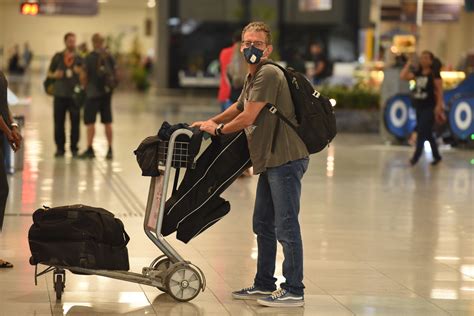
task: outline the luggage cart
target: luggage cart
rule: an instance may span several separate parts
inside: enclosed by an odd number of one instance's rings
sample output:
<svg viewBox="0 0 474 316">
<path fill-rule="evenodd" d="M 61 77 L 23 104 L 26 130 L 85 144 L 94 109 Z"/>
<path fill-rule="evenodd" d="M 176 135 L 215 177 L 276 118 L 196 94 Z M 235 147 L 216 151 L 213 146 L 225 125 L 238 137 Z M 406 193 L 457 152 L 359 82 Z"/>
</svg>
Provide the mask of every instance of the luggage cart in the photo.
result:
<svg viewBox="0 0 474 316">
<path fill-rule="evenodd" d="M 168 294 L 176 300 L 184 302 L 194 299 L 199 293 L 205 289 L 206 281 L 203 272 L 189 261 L 184 260 L 179 254 L 164 238 L 161 233 L 166 200 L 172 168 L 175 168 L 174 186 L 173 191 L 177 188 L 180 168 L 194 167 L 195 160 L 191 161 L 188 151 L 189 142 L 177 141 L 178 137 L 184 135 L 191 138 L 192 132 L 185 129 L 179 129 L 173 133 L 169 141 L 161 143 L 158 150 L 160 176 L 151 178 L 144 222 L 144 230 L 149 239 L 164 253 L 152 261 L 148 267 L 142 267 L 142 273 L 123 271 L 87 269 L 80 267 L 50 265 L 44 270 L 38 273 L 38 265 L 35 269 L 35 285 L 37 285 L 37 277 L 53 271 L 53 280 L 56 299 L 60 300 L 64 291 L 66 278 L 66 270 L 78 274 L 101 276 L 155 287 Z"/>
</svg>

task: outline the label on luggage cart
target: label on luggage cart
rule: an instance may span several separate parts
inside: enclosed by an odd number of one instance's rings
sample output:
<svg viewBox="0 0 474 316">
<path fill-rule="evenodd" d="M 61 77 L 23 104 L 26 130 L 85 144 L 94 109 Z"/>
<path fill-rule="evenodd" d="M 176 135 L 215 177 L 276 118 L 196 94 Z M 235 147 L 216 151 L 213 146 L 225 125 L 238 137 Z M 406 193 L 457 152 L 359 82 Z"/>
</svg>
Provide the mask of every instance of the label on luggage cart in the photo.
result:
<svg viewBox="0 0 474 316">
<path fill-rule="evenodd" d="M 155 177 L 155 179 L 154 192 L 152 204 L 150 212 L 148 219 L 147 225 L 150 230 L 155 231 L 157 226 L 159 210 L 161 202 L 163 189 L 163 182 L 164 176 Z"/>
</svg>

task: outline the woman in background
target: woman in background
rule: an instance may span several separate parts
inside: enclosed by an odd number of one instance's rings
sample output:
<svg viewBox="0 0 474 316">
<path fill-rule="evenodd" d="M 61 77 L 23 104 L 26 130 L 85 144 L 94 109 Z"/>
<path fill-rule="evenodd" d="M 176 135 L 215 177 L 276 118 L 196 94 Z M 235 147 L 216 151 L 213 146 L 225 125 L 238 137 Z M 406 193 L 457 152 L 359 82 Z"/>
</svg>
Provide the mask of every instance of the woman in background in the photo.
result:
<svg viewBox="0 0 474 316">
<path fill-rule="evenodd" d="M 442 80 L 440 75 L 441 63 L 430 51 L 423 51 L 420 57 L 419 65 L 416 69 L 412 69 L 411 59 L 406 63 L 400 74 L 401 79 L 406 80 L 415 80 L 415 88 L 412 93 L 412 101 L 416 111 L 417 127 L 416 129 L 417 133 L 416 150 L 409 162 L 412 166 L 417 163 L 423 151 L 424 142 L 429 141 L 432 150 L 433 158 L 432 165 L 437 165 L 442 159 L 440 155 L 436 141 L 433 135 L 433 128 L 435 121 L 445 121 L 442 85 Z"/>
</svg>

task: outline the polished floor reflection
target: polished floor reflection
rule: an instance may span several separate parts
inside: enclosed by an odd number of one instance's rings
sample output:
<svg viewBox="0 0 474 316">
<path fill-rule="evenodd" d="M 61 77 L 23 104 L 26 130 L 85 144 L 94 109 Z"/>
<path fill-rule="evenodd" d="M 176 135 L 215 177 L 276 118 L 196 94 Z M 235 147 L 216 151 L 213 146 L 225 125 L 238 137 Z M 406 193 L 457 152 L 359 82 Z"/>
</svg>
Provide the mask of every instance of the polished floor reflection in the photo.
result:
<svg viewBox="0 0 474 316">
<path fill-rule="evenodd" d="M 255 270 L 256 242 L 251 229 L 251 218 L 257 177 L 241 178 L 223 194 L 232 202 L 232 211 L 216 225 L 186 245 L 172 238 L 168 239 L 184 257 L 200 267 L 207 278 L 207 289 L 191 302 L 179 304 L 157 289 L 102 277 L 67 274 L 66 288 L 61 302 L 56 302 L 51 274 L 39 278 L 35 287 L 33 278 L 34 268 L 28 264 L 29 252 L 27 234 L 33 211 L 42 205 L 59 205 L 81 203 L 103 207 L 113 212 L 124 221 L 131 240 L 128 246 L 132 271 L 139 272 L 160 253 L 142 232 L 142 223 L 149 181 L 141 177 L 132 152 L 144 137 L 155 134 L 164 119 L 174 123 L 206 118 L 219 108 L 207 99 L 184 95 L 167 97 L 118 92 L 114 99 L 114 161 L 105 161 L 106 148 L 103 130 L 98 125 L 96 145 L 97 159 L 88 161 L 74 160 L 68 153 L 64 159 L 54 159 L 51 99 L 43 95 L 39 79 L 31 84 L 32 102 L 30 106 L 13 108 L 15 112 L 26 114 L 24 170 L 9 177 L 11 189 L 4 229 L 0 236 L 0 258 L 9 259 L 16 267 L 0 270 L 0 315 L 288 315 L 474 315 L 474 167 L 471 163 L 474 151 L 442 148 L 443 161 L 438 167 L 431 167 L 429 153 L 413 168 L 407 165 L 412 148 L 384 146 L 376 135 L 339 135 L 329 149 L 312 157 L 309 169 L 304 178 L 301 217 L 305 256 L 306 307 L 280 310 L 258 306 L 255 302 L 233 300 L 229 292 L 251 284 Z M 278 255 L 279 267 L 282 260 L 281 250 Z M 276 271 L 281 282 L 281 267 Z"/>
</svg>

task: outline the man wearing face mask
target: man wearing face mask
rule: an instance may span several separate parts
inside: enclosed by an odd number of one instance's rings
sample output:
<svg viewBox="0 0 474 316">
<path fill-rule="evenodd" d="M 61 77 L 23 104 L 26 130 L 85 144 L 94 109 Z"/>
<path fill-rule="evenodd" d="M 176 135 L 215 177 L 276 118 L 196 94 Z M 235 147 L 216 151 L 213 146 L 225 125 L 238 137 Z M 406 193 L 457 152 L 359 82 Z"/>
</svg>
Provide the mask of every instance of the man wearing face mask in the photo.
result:
<svg viewBox="0 0 474 316">
<path fill-rule="evenodd" d="M 257 237 L 258 251 L 257 272 L 252 286 L 232 293 L 234 299 L 253 299 L 266 306 L 289 307 L 304 305 L 303 265 L 303 254 L 300 228 L 298 217 L 300 206 L 301 180 L 308 166 L 309 161 L 307 148 L 295 131 L 286 124 L 280 124 L 278 117 L 270 113 L 265 107 L 266 102 L 276 106 L 280 112 L 291 120 L 293 124 L 297 124 L 293 104 L 287 82 L 282 71 L 275 66 L 266 63 L 272 51 L 271 33 L 269 27 L 261 22 L 252 22 L 243 29 L 242 36 L 241 50 L 248 64 L 248 75 L 238 101 L 222 113 L 206 121 L 196 122 L 192 124 L 213 135 L 229 134 L 245 129 L 248 141 L 249 150 L 255 173 L 259 175 L 253 218 L 253 230 Z M 283 275 L 286 281 L 280 285 L 280 289 L 276 290 L 275 268 L 277 239 L 282 246 L 285 259 L 283 263 Z"/>
</svg>

